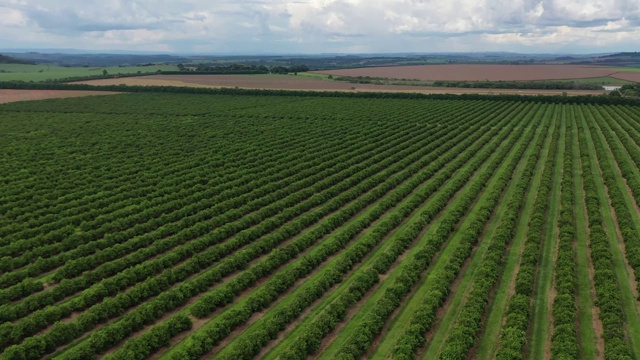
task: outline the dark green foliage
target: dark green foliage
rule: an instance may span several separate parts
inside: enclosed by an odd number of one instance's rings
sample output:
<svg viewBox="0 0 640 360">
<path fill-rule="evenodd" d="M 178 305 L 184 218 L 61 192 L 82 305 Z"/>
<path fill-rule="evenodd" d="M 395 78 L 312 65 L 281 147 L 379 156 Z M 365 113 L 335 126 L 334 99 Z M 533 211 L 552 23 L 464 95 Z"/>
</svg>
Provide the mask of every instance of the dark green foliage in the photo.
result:
<svg viewBox="0 0 640 360">
<path fill-rule="evenodd" d="M 169 87 L 167 93 L 140 93 L 0 105 L 0 159 L 0 210 L 0 345 L 3 359 L 36 359 L 53 356 L 68 359 L 92 359 L 108 352 L 104 359 L 144 359 L 187 336 L 172 356 L 177 359 L 208 357 L 211 349 L 238 333 L 217 356 L 229 359 L 251 358 L 346 280 L 349 285 L 308 322 L 302 322 L 289 348 L 279 355 L 284 359 L 305 358 L 318 352 L 323 341 L 389 274 L 391 281 L 354 325 L 356 331 L 337 347 L 340 358 L 364 357 L 393 315 L 416 288 L 461 221 L 471 220 L 440 272 L 431 274 L 437 281 L 425 291 L 424 302 L 415 307 L 394 350 L 394 359 L 414 358 L 456 280 L 501 200 L 507 208 L 486 252 L 457 325 L 445 345 L 446 356 L 462 359 L 476 342 L 505 251 L 519 221 L 522 202 L 547 134 L 554 134 L 538 197 L 546 199 L 556 147 L 560 113 L 568 124 L 578 117 L 583 148 L 586 132 L 603 137 L 593 142 L 604 174 L 627 248 L 627 260 L 637 269 L 636 229 L 630 220 L 616 164 L 635 198 L 640 137 L 639 109 L 627 106 L 558 105 L 549 99 L 526 102 L 479 97 L 395 95 L 355 95 L 264 92 L 207 91 L 200 94 L 179 94 Z M 572 159 L 578 159 L 567 146 L 564 156 L 554 319 L 552 357 L 576 358 L 573 243 L 574 232 Z M 611 266 L 606 236 L 597 210 L 589 216 L 598 300 L 605 329 L 607 357 L 624 357 L 628 348 L 619 292 Z M 545 221 L 546 207 L 537 201 L 528 223 L 531 229 L 502 336 L 501 358 L 518 358 L 527 339 L 527 327 L 540 238 L 535 236 Z M 511 198 L 501 199 L 517 170 L 523 174 Z M 603 206 L 589 189 L 586 203 L 594 209 Z M 431 225 L 426 237 L 416 240 Z"/>
<path fill-rule="evenodd" d="M 580 107 L 577 112 L 578 135 L 582 168 L 582 175 L 590 236 L 591 259 L 594 267 L 594 282 L 597 300 L 596 304 L 600 309 L 600 317 L 604 331 L 603 336 L 605 344 L 605 359 L 631 359 L 631 352 L 628 344 L 625 340 L 625 323 L 620 290 L 614 270 L 613 260 L 608 238 L 603 226 L 601 210 L 605 204 L 600 203 L 592 169 L 592 160 L 589 154 L 585 132 L 590 130 L 584 128 L 583 123 L 585 115 L 584 109 Z M 598 140 L 592 137 L 594 143 Z"/>
<path fill-rule="evenodd" d="M 258 333 L 248 335 L 239 341 L 239 345 L 230 351 L 229 358 L 244 358 L 253 356 L 267 342 L 275 337 L 279 331 L 316 298 L 320 296 L 341 279 L 341 274 L 347 272 L 380 242 L 390 230 L 396 226 L 429 196 L 435 192 L 464 161 L 458 159 L 446 172 L 429 182 L 427 187 L 413 196 L 407 204 L 394 210 L 369 233 L 361 238 L 336 260 L 337 267 L 326 273 L 314 282 L 306 284 L 308 290 L 292 300 L 293 305 L 271 316 L 272 321 L 265 324 Z M 377 271 L 368 271 L 359 276 L 348 291 L 330 308 L 328 321 L 315 326 L 311 338 L 302 340 L 299 344 L 308 344 L 311 349 L 316 349 L 319 340 L 328 333 L 337 320 L 344 316 L 347 308 L 364 295 L 365 291 L 378 281 Z M 399 188 L 401 193 L 393 197 L 396 202 L 411 191 L 409 190 L 436 173 L 435 169 L 441 168 L 478 137 L 477 132 L 472 127 L 468 135 L 463 132 L 457 136 L 460 140 L 452 143 L 457 144 L 453 149 L 441 148 L 442 153 L 431 165 L 420 172 L 419 177 Z M 200 336 L 191 337 L 193 343 L 182 352 L 175 354 L 174 358 L 197 358 L 217 342 L 211 341 L 213 334 L 206 332 Z M 215 330 L 215 336 L 227 337 L 228 333 L 220 334 L 218 328 L 231 329 L 241 324 L 244 320 L 239 323 L 216 322 Z M 408 245 L 409 237 L 392 249 L 394 259 Z M 390 264 L 385 258 L 372 267 L 384 272 Z M 306 258 L 318 265 L 326 256 L 314 259 L 317 255 L 312 253 Z M 432 208 L 424 209 L 425 217 L 433 216 L 439 211 Z M 372 221 L 383 213 L 383 208 L 376 208 Z M 446 205 L 446 200 L 436 202 L 436 206 L 441 208 Z M 364 228 L 348 232 L 355 235 Z M 255 294 L 260 298 L 264 298 L 267 294 Z M 259 310 L 255 308 L 247 308 L 248 312 Z M 394 202 L 388 202 L 385 206 L 392 206 Z M 302 349 L 305 353 L 309 349 Z M 264 289 L 269 289 L 268 284 Z M 341 248 L 345 245 L 340 243 Z"/>
<path fill-rule="evenodd" d="M 517 149 L 516 156 L 510 163 L 506 171 L 500 174 L 497 187 L 490 190 L 490 195 L 473 221 L 473 227 L 463 235 L 461 242 L 443 273 L 437 275 L 443 280 L 438 283 L 438 288 L 431 290 L 428 295 L 416 310 L 410 325 L 399 339 L 394 348 L 394 358 L 403 359 L 413 359 L 417 351 L 424 343 L 424 335 L 432 326 L 437 310 L 444 302 L 450 291 L 450 287 L 456 278 L 466 259 L 471 253 L 480 236 L 498 203 L 502 193 L 510 181 L 513 172 L 525 151 L 527 145 L 532 139 L 535 132 L 529 131 L 527 141 Z M 544 137 L 540 136 L 537 141 L 535 151 L 541 151 Z M 542 113 L 540 109 L 531 122 L 538 123 Z"/>
<path fill-rule="evenodd" d="M 439 87 L 472 88 L 499 89 L 545 89 L 568 90 L 602 90 L 602 85 L 591 83 L 585 83 L 577 81 L 556 81 L 548 80 L 544 81 L 540 80 L 541 81 L 435 81 L 432 86 Z"/>
<path fill-rule="evenodd" d="M 579 155 L 574 153 L 573 146 L 575 139 L 573 128 L 574 121 L 566 121 L 566 128 L 565 147 L 563 159 L 563 168 L 561 188 L 559 228 L 558 251 L 555 269 L 555 280 L 556 296 L 554 300 L 552 309 L 553 317 L 553 332 L 551 344 L 552 359 L 578 359 L 579 355 L 578 348 L 578 338 L 576 326 L 577 314 L 576 294 L 577 290 L 576 276 L 576 252 L 574 248 L 574 244 L 576 237 L 575 209 L 576 203 L 576 195 L 574 189 L 577 182 L 576 175 L 574 171 L 574 159 Z M 574 119 L 574 110 L 570 107 L 568 119 Z"/>
<path fill-rule="evenodd" d="M 340 356 L 357 356 L 365 351 L 382 328 L 387 318 L 400 303 L 404 297 L 420 277 L 422 270 L 429 264 L 431 259 L 445 241 L 457 222 L 465 213 L 464 208 L 470 204 L 488 179 L 492 170 L 498 166 L 502 158 L 498 157 L 489 164 L 486 175 L 478 178 L 469 189 L 469 195 L 463 195 L 465 200 L 460 202 L 457 209 L 449 209 L 449 218 L 442 220 L 442 224 L 417 256 L 411 260 L 407 271 L 402 272 L 372 310 L 359 324 L 359 328 L 340 351 Z M 415 238 L 448 201 L 450 197 L 466 183 L 470 177 L 487 158 L 494 148 L 507 136 L 508 132 L 505 131 L 493 140 L 487 150 L 469 162 L 469 168 L 464 170 L 447 186 L 442 189 L 434 203 L 435 208 L 428 207 L 421 211 L 419 219 L 410 225 L 396 240 L 389 250 L 376 260 L 371 267 L 379 274 L 386 273 L 394 260 L 411 245 Z M 303 358 L 317 351 L 316 344 L 332 330 L 337 320 L 342 320 L 348 309 L 365 294 L 353 296 L 351 291 L 347 291 L 318 318 L 308 326 L 304 335 L 295 342 L 294 346 L 282 355 L 285 359 Z M 484 145 L 488 138 L 481 143 L 477 143 L 465 153 L 465 158 L 459 158 L 452 165 L 465 161 L 477 152 L 474 148 Z M 494 135 L 502 128 L 498 125 L 490 134 Z M 511 141 L 512 144 L 519 137 L 515 136 Z M 323 329 L 315 332 L 314 329 Z M 369 287 L 374 285 L 370 282 Z"/>
<path fill-rule="evenodd" d="M 506 321 L 501 333 L 500 346 L 496 355 L 497 359 L 524 359 L 523 353 L 527 338 L 527 333 L 531 319 L 531 304 L 535 287 L 535 279 L 537 274 L 541 248 L 544 238 L 544 233 L 548 210 L 550 206 L 550 196 L 553 180 L 557 174 L 555 173 L 559 139 L 561 128 L 561 119 L 556 113 L 551 141 L 541 177 L 541 181 L 533 205 L 528 223 L 526 238 L 518 272 L 515 281 L 515 294 L 509 301 L 505 315 Z"/>
</svg>

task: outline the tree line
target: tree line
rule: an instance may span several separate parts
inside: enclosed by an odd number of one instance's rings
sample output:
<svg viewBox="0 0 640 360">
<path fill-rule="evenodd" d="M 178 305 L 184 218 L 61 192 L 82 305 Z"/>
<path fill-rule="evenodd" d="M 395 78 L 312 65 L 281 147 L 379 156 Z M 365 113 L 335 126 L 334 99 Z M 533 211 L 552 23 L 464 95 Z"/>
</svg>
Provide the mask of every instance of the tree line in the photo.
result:
<svg viewBox="0 0 640 360">
<path fill-rule="evenodd" d="M 575 81 L 556 81 L 550 80 L 528 81 L 492 81 L 488 80 L 478 81 L 454 81 L 448 80 L 426 81 L 422 81 L 418 79 L 402 79 L 362 76 L 340 76 L 336 77 L 330 76 L 333 80 L 359 84 L 390 85 L 401 85 L 416 86 L 439 87 L 466 88 L 501 89 L 529 89 L 552 90 L 602 90 L 602 85 L 595 83 L 586 83 Z"/>
<path fill-rule="evenodd" d="M 222 65 L 200 64 L 187 65 L 179 64 L 177 66 L 180 72 L 219 74 L 286 74 L 310 71 L 308 65 L 296 65 L 288 66 L 276 65 L 268 67 L 264 65 L 244 65 L 240 64 Z"/>
</svg>

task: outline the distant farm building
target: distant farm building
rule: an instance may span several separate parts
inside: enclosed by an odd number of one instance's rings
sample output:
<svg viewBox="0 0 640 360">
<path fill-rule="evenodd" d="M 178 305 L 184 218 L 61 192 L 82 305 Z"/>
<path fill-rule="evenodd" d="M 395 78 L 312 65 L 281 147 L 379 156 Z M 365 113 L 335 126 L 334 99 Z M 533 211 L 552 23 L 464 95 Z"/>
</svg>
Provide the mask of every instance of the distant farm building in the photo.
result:
<svg viewBox="0 0 640 360">
<path fill-rule="evenodd" d="M 609 91 L 620 90 L 622 86 L 603 86 L 604 90 Z"/>
</svg>

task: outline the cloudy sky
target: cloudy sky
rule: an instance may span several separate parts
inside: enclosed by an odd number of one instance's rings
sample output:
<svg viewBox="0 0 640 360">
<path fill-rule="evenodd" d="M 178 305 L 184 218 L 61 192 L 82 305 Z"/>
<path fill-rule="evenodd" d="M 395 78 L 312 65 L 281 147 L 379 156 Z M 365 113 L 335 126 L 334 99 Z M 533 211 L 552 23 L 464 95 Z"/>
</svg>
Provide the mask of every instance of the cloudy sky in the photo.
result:
<svg viewBox="0 0 640 360">
<path fill-rule="evenodd" d="M 585 53 L 640 50 L 640 0 L 293 0 L 0 0 L 0 48 L 60 48 L 90 50 L 127 50 L 190 53 L 233 53 L 238 54 L 297 53 L 445 52 L 490 51 Z"/>
</svg>

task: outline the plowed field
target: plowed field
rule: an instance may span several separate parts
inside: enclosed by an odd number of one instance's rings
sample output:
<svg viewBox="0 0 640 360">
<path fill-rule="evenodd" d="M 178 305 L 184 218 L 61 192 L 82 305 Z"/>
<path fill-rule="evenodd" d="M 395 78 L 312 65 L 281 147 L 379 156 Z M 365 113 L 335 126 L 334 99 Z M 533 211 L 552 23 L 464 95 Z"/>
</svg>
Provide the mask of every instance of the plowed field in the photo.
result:
<svg viewBox="0 0 640 360">
<path fill-rule="evenodd" d="M 96 95 L 116 94 L 112 92 L 90 91 L 59 90 L 12 90 L 0 89 L 0 104 L 19 101 L 48 99 L 57 98 L 80 97 Z"/>
<path fill-rule="evenodd" d="M 526 94 L 559 95 L 565 92 L 571 95 L 601 94 L 606 91 L 564 90 L 527 90 L 505 89 L 471 89 L 449 88 L 436 88 L 420 86 L 377 85 L 369 84 L 357 84 L 299 76 L 223 75 L 155 75 L 151 76 L 84 81 L 79 83 L 94 85 L 117 85 L 121 84 L 143 86 L 173 86 L 227 88 L 286 90 L 335 91 L 389 92 L 403 92 L 464 94 L 462 93 L 485 94 Z"/>
<path fill-rule="evenodd" d="M 573 79 L 607 77 L 620 71 L 603 67 L 592 67 L 568 65 L 470 65 L 431 65 L 411 66 L 377 67 L 325 71 L 318 71 L 318 73 L 345 76 L 362 76 L 427 80 L 474 81 L 488 80 L 493 81 L 540 80 L 563 79 Z"/>
</svg>

